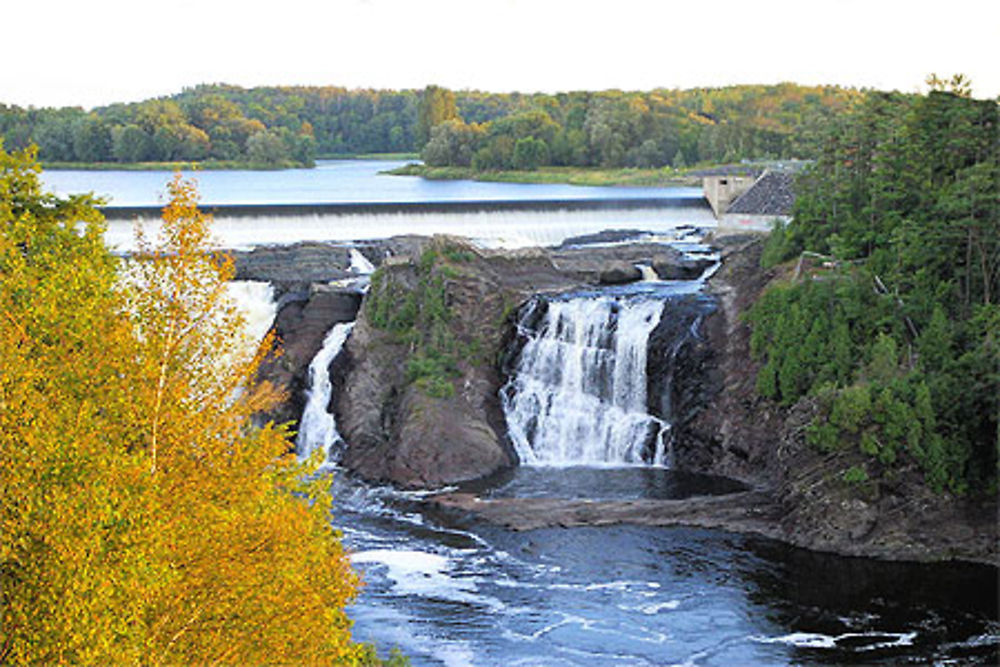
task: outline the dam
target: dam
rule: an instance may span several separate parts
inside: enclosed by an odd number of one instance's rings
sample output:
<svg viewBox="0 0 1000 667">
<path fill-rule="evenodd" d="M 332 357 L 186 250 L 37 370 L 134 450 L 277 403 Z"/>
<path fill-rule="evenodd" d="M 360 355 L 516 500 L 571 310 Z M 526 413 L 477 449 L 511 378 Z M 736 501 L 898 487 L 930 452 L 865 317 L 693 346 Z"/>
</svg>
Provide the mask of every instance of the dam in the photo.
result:
<svg viewBox="0 0 1000 667">
<path fill-rule="evenodd" d="M 304 241 L 345 242 L 388 238 L 394 236 L 448 234 L 467 237 L 487 247 L 518 247 L 558 245 L 568 238 L 613 229 L 626 229 L 671 236 L 679 227 L 688 226 L 709 229 L 717 225 L 712 210 L 705 199 L 684 188 L 677 188 L 676 196 L 605 199 L 487 200 L 297 204 L 255 204 L 206 206 L 202 209 L 214 217 L 213 231 L 221 246 L 233 249 L 245 249 L 263 245 L 284 245 Z M 121 253 L 133 250 L 134 223 L 140 222 L 149 234 L 155 234 L 162 209 L 152 206 L 109 206 L 102 209 L 108 224 L 106 236 L 109 245 Z"/>
</svg>

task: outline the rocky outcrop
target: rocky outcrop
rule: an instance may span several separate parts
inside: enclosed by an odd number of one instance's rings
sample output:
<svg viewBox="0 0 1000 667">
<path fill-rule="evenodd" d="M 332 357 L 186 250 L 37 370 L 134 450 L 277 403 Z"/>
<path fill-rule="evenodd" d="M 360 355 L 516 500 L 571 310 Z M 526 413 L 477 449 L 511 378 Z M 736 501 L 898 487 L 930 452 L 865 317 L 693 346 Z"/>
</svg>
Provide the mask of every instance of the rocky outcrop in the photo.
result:
<svg viewBox="0 0 1000 667">
<path fill-rule="evenodd" d="M 500 381 L 496 360 L 504 346 L 508 316 L 534 291 L 566 288 L 574 283 L 556 269 L 543 250 L 485 253 L 456 238 L 435 238 L 420 256 L 387 262 L 363 309 L 340 362 L 346 370 L 335 396 L 338 425 L 348 445 L 342 461 L 346 467 L 364 478 L 410 488 L 431 488 L 485 476 L 517 462 L 506 438 L 498 396 Z M 446 303 L 447 311 L 437 318 L 428 313 Z M 399 319 L 411 307 L 415 309 L 411 319 Z"/>
<path fill-rule="evenodd" d="M 350 258 L 349 248 L 341 244 L 317 242 L 305 242 L 286 246 L 261 246 L 248 251 L 236 251 L 232 253 L 235 262 L 236 280 L 248 280 L 267 281 L 277 284 L 291 284 L 306 285 L 319 282 L 327 282 L 344 278 L 349 276 Z"/>
<path fill-rule="evenodd" d="M 675 464 L 682 469 L 731 477 L 771 494 L 780 507 L 774 537 L 801 547 L 850 555 L 920 561 L 958 559 L 1000 564 L 997 546 L 997 499 L 968 499 L 930 492 L 916 469 L 902 470 L 895 477 L 859 486 L 844 483 L 839 472 L 862 459 L 860 452 L 821 453 L 805 444 L 804 429 L 812 417 L 814 407 L 807 399 L 788 409 L 758 395 L 754 388 L 758 367 L 749 354 L 750 329 L 740 316 L 750 307 L 775 274 L 758 267 L 763 241 L 752 236 L 717 240 L 724 250 L 724 265 L 709 284 L 720 305 L 706 320 L 705 331 L 708 353 L 695 362 L 691 372 L 702 378 L 703 406 L 692 418 L 680 421 L 675 430 Z"/>
<path fill-rule="evenodd" d="M 553 250 L 550 254 L 553 262 L 560 271 L 582 282 L 612 284 L 640 279 L 641 275 L 637 265 L 651 266 L 660 278 L 666 280 L 688 280 L 697 278 L 715 261 L 707 258 L 692 258 L 669 246 L 656 243 L 624 243 L 615 245 L 586 247 L 570 247 Z"/>
<path fill-rule="evenodd" d="M 358 291 L 331 287 L 324 284 L 315 284 L 308 288 L 284 294 L 279 301 L 278 310 L 273 327 L 281 353 L 268 356 L 259 370 L 258 377 L 283 390 L 287 397 L 276 409 L 261 417 L 279 423 L 290 422 L 294 425 L 300 417 L 305 404 L 305 393 L 308 383 L 308 365 L 321 348 L 325 337 L 334 324 L 353 321 L 360 307 L 362 296 Z"/>
<path fill-rule="evenodd" d="M 552 527 L 604 526 L 624 523 L 649 526 L 690 526 L 728 530 L 775 538 L 778 533 L 777 519 L 781 510 L 769 495 L 757 492 L 744 492 L 717 496 L 704 496 L 675 500 L 640 499 L 612 501 L 554 498 L 484 498 L 468 493 L 451 493 L 438 495 L 428 499 L 428 503 L 441 509 L 471 513 L 513 530 L 521 531 Z"/>
<path fill-rule="evenodd" d="M 258 246 L 250 250 L 236 250 L 230 252 L 234 260 L 237 280 L 270 281 L 279 294 L 286 292 L 307 290 L 311 284 L 327 283 L 357 276 L 351 269 L 351 248 L 355 249 L 377 268 L 387 256 L 419 254 L 421 248 L 427 241 L 427 237 L 409 236 L 400 236 L 382 240 L 364 241 L 352 244 L 337 242 L 308 241 L 287 245 Z"/>
</svg>

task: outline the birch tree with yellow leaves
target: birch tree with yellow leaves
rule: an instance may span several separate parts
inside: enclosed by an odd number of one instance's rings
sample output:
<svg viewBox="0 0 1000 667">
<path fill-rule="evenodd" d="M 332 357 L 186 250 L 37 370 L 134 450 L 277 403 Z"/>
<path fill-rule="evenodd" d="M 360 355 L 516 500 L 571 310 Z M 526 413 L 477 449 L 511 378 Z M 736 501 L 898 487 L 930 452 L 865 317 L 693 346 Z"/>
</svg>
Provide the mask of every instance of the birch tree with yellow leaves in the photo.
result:
<svg viewBox="0 0 1000 667">
<path fill-rule="evenodd" d="M 365 664 L 375 660 L 371 647 L 353 643 L 344 607 L 356 593 L 358 581 L 329 522 L 329 494 L 294 461 L 283 426 L 254 426 L 251 417 L 280 398 L 269 386 L 255 383 L 256 370 L 271 341 L 247 351 L 241 316 L 226 295 L 226 283 L 233 275 L 232 260 L 212 248 L 209 219 L 198 211 L 195 185 L 178 177 L 168 187 L 170 198 L 157 239 L 139 238 L 140 251 L 124 264 L 104 249 L 102 220 L 89 197 L 58 198 L 41 192 L 33 151 L 9 154 L 0 149 L 0 538 L 0 663 L 199 664 Z"/>
</svg>

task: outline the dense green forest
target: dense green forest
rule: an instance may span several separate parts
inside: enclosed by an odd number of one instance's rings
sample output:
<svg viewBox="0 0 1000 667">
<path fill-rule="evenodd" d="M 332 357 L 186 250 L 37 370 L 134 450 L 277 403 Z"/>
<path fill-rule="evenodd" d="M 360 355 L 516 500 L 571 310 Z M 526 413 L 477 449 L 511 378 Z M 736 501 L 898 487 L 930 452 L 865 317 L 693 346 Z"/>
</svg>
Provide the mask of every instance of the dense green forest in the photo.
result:
<svg viewBox="0 0 1000 667">
<path fill-rule="evenodd" d="M 539 166 L 663 167 L 748 158 L 811 157 L 821 128 L 861 97 L 852 89 L 784 84 L 682 90 L 577 92 L 554 94 L 502 94 L 473 91 L 451 91 L 432 85 L 423 90 L 351 90 L 334 87 L 265 87 L 248 89 L 226 85 L 201 85 L 173 96 L 128 104 L 116 104 L 87 111 L 80 108 L 23 108 L 0 104 L 0 135 L 8 149 L 21 149 L 34 142 L 45 162 L 130 163 L 165 161 L 209 161 L 274 167 L 311 164 L 317 156 L 421 151 L 428 165 L 474 167 L 481 170 L 533 169 Z"/>
<path fill-rule="evenodd" d="M 815 413 L 806 433 L 810 443 L 828 452 L 860 451 L 862 458 L 843 473 L 849 481 L 887 480 L 907 470 L 919 470 L 930 487 L 960 492 L 996 491 L 1000 402 L 1000 149 L 997 102 L 972 100 L 961 76 L 923 96 L 871 93 L 852 111 L 832 121 L 816 163 L 800 177 L 793 222 L 769 236 L 765 264 L 798 260 L 786 267 L 790 278 L 767 291 L 752 311 L 753 351 L 763 362 L 757 390 L 788 405 L 811 405 Z M 825 255 L 812 268 L 803 250 Z"/>
</svg>

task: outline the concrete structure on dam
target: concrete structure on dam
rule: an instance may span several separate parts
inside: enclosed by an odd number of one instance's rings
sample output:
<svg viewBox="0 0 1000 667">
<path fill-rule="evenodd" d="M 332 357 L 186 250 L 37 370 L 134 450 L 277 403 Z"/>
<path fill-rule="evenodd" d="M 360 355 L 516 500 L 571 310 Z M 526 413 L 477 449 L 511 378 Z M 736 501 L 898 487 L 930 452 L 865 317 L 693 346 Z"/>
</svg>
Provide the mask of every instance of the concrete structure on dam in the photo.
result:
<svg viewBox="0 0 1000 667">
<path fill-rule="evenodd" d="M 786 223 L 790 221 L 794 199 L 794 177 L 792 172 L 773 169 L 768 169 L 758 172 L 729 168 L 701 172 L 705 197 L 716 216 L 719 230 L 730 231 L 738 230 L 745 231 L 769 232 L 776 222 Z"/>
</svg>

